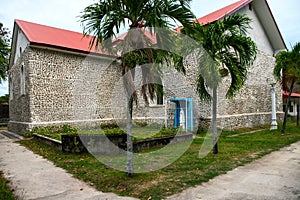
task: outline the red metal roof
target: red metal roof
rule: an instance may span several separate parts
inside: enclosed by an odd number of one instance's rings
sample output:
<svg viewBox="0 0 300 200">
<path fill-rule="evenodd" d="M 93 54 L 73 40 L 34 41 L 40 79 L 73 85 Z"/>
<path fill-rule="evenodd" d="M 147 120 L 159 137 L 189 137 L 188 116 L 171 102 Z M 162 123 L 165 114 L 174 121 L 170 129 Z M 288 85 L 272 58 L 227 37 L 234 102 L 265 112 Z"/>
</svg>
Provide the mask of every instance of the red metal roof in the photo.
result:
<svg viewBox="0 0 300 200">
<path fill-rule="evenodd" d="M 212 23 L 218 20 L 222 19 L 227 15 L 233 14 L 234 13 L 246 5 L 247 5 L 253 1 L 254 0 L 241 0 L 227 6 L 220 9 L 202 17 L 197 19 L 196 21 L 198 21 L 201 25 L 205 25 L 209 23 Z M 181 26 L 180 26 L 175 29 L 173 29 L 177 32 L 183 27 Z"/>
<path fill-rule="evenodd" d="M 64 49 L 79 52 L 88 53 L 92 52 L 93 53 L 108 54 L 95 49 L 96 47 L 90 48 L 89 44 L 92 36 L 86 37 L 81 33 L 76 32 L 62 29 L 29 22 L 24 21 L 20 20 L 15 20 L 16 23 L 24 33 L 27 38 L 31 44 L 41 46 L 46 46 Z"/>
<path fill-rule="evenodd" d="M 95 53 L 109 55 L 109 54 L 104 52 L 100 50 L 96 50 L 94 45 L 90 50 L 90 41 L 93 36 L 86 37 L 81 33 L 67 30 L 48 26 L 34 23 L 20 20 L 16 20 L 17 24 L 24 33 L 27 38 L 31 44 L 39 46 L 46 46 L 63 49 L 68 50 L 85 53 Z M 156 36 L 149 31 L 145 30 L 146 29 L 141 29 L 144 33 L 151 41 L 151 42 L 156 43 Z M 114 42 L 115 43 L 122 40 L 126 37 L 127 33 L 124 33 L 117 38 Z"/>
<path fill-rule="evenodd" d="M 157 42 L 156 35 L 153 33 L 152 33 L 149 31 L 142 28 L 139 29 L 145 34 L 145 36 L 149 38 L 152 44 L 156 44 Z M 129 33 L 127 32 L 126 32 L 122 34 L 118 37 L 117 38 L 117 39 L 113 41 L 114 44 L 118 42 L 119 41 L 123 41 L 127 35 Z"/>
<path fill-rule="evenodd" d="M 283 99 L 284 98 L 288 98 L 289 92 L 287 91 L 282 90 Z M 300 94 L 296 93 L 292 93 L 291 96 L 292 97 L 300 97 Z"/>
<path fill-rule="evenodd" d="M 96 50 L 95 47 L 90 49 L 89 44 L 92 36 L 88 37 L 83 37 L 83 34 L 81 33 L 71 31 L 57 28 L 24 21 L 20 20 L 16 20 L 16 22 L 23 31 L 30 43 L 35 45 L 46 46 L 64 49 L 79 52 L 88 53 L 92 52 L 97 53 L 108 55 L 108 53 L 104 53 L 99 50 Z M 233 13 L 252 2 L 254 0 L 240 0 L 214 12 L 213 12 L 196 20 L 203 25 L 208 23 L 212 23 L 223 18 L 227 15 L 233 14 Z M 144 32 L 150 38 L 152 42 L 156 43 L 156 39 L 154 35 L 147 31 Z M 118 41 L 123 40 L 127 33 L 123 33 L 119 38 L 117 38 L 114 42 Z M 177 32 L 183 27 L 179 27 L 173 30 Z"/>
<path fill-rule="evenodd" d="M 234 13 L 246 5 L 247 5 L 253 1 L 254 0 L 241 0 L 237 2 L 236 2 L 218 10 L 207 15 L 197 19 L 198 22 L 203 25 L 210 23 L 212 23 L 225 17 L 225 15 L 229 15 Z"/>
</svg>

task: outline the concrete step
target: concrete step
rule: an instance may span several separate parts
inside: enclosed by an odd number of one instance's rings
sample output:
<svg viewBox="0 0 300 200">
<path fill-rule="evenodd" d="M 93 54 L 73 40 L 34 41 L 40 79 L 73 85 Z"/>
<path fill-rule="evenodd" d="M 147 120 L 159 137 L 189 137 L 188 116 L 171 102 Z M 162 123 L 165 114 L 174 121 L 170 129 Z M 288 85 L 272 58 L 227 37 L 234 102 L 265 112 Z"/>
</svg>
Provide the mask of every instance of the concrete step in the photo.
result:
<svg viewBox="0 0 300 200">
<path fill-rule="evenodd" d="M 23 137 L 19 135 L 6 130 L 2 130 L 1 132 L 0 130 L 0 139 L 9 139 L 18 140 L 23 139 Z"/>
</svg>

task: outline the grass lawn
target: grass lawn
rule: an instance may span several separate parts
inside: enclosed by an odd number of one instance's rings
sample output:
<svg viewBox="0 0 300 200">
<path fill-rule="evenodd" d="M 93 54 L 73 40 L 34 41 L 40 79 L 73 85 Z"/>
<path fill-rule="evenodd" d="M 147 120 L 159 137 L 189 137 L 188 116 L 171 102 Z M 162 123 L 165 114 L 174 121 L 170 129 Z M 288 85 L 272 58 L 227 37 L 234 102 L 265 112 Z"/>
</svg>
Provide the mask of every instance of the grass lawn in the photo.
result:
<svg viewBox="0 0 300 200">
<path fill-rule="evenodd" d="M 103 192 L 112 192 L 121 195 L 125 195 L 145 199 L 152 197 L 152 199 L 161 199 L 172 194 L 177 193 L 189 187 L 201 184 L 218 175 L 250 162 L 255 159 L 295 142 L 300 140 L 300 128 L 289 122 L 284 136 L 280 136 L 280 128 L 276 131 L 272 131 L 266 130 L 250 134 L 233 137 L 228 137 L 229 135 L 240 133 L 236 131 L 230 132 L 223 132 L 226 133 L 219 138 L 219 154 L 215 155 L 211 153 L 201 159 L 198 156 L 200 147 L 203 141 L 201 137 L 195 139 L 189 149 L 175 162 L 167 167 L 155 172 L 136 174 L 131 178 L 127 177 L 125 172 L 121 172 L 113 169 L 102 164 L 89 154 L 76 154 L 64 153 L 38 141 L 34 140 L 24 140 L 19 142 L 36 153 L 50 160 L 58 166 L 65 169 L 76 177 L 83 180 Z"/>
<path fill-rule="evenodd" d="M 8 182 L 3 176 L 2 172 L 0 172 L 0 199 L 3 200 L 13 200 L 17 199 L 15 198 L 7 184 L 8 184 Z"/>
</svg>

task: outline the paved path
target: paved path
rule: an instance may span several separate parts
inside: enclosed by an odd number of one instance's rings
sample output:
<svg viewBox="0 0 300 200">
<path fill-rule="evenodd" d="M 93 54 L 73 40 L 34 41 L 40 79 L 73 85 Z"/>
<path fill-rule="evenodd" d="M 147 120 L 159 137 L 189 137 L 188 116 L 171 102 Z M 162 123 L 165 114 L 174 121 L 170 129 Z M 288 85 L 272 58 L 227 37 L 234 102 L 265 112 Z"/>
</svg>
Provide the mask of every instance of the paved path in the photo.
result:
<svg viewBox="0 0 300 200">
<path fill-rule="evenodd" d="M 292 200 L 300 199 L 300 141 L 282 149 L 280 151 L 274 152 L 243 167 L 239 167 L 223 175 L 217 177 L 199 186 L 186 190 L 167 199 L 202 200 L 212 200 L 224 199 L 233 200 L 242 199 L 248 200 L 256 199 L 275 200 L 288 199 Z M 4 133 L 0 130 L 0 169 L 11 182 L 16 194 L 22 199 L 57 200 L 64 199 L 62 200 L 105 199 L 134 199 L 126 197 L 120 197 L 114 194 L 99 192 L 85 183 L 74 178 L 69 174 L 60 168 L 56 167 L 50 162 L 35 154 L 23 147 L 17 144 L 12 142 L 16 137 L 8 133 Z"/>
<path fill-rule="evenodd" d="M 132 198 L 120 197 L 114 194 L 100 192 L 77 179 L 72 177 L 73 176 L 62 169 L 55 166 L 47 160 L 31 152 L 24 147 L 12 142 L 15 138 L 7 132 L 0 131 L 0 170 L 4 172 L 5 177 L 11 181 L 11 185 L 14 190 L 16 195 L 25 200 L 29 199 L 42 200 L 96 200 L 113 199 L 111 200 L 120 199 L 134 199 Z"/>
<path fill-rule="evenodd" d="M 250 200 L 254 199 L 259 200 L 300 200 L 300 142 L 291 145 L 291 146 L 283 148 L 279 151 L 274 152 L 245 166 L 239 167 L 223 175 L 221 175 L 213 179 L 208 182 L 196 187 L 187 189 L 181 193 L 169 197 L 168 199 L 179 200 L 183 199 L 194 200 Z"/>
</svg>

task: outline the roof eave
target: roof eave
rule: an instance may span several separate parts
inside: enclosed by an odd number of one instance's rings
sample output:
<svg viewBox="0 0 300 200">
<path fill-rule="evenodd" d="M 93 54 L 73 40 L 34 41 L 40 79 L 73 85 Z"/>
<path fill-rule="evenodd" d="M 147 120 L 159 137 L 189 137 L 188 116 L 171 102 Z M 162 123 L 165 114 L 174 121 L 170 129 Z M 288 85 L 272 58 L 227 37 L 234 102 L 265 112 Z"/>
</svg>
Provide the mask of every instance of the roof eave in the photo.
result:
<svg viewBox="0 0 300 200">
<path fill-rule="evenodd" d="M 282 50 L 287 49 L 286 45 L 273 15 L 269 6 L 268 2 L 265 0 L 255 0 L 253 3 L 253 5 L 254 9 L 258 12 L 256 12 L 263 25 L 268 36 L 274 51 L 274 55 L 277 52 Z M 268 12 L 265 11 L 266 8 Z"/>
<path fill-rule="evenodd" d="M 8 69 L 10 69 L 14 63 L 13 63 L 15 55 L 16 50 L 15 46 L 16 48 L 17 36 L 19 34 L 17 34 L 19 27 L 15 20 L 14 24 L 13 31 L 11 46 L 11 53 L 9 57 L 9 64 Z"/>
<path fill-rule="evenodd" d="M 100 53 L 95 52 L 91 51 L 86 51 L 78 49 L 74 49 L 65 47 L 48 44 L 39 43 L 35 42 L 30 42 L 30 46 L 33 47 L 44 49 L 58 50 L 65 53 L 69 53 L 78 55 L 79 54 L 84 56 L 88 56 L 89 55 L 94 56 L 101 57 L 109 59 L 115 59 L 116 57 L 116 56 Z"/>
</svg>

